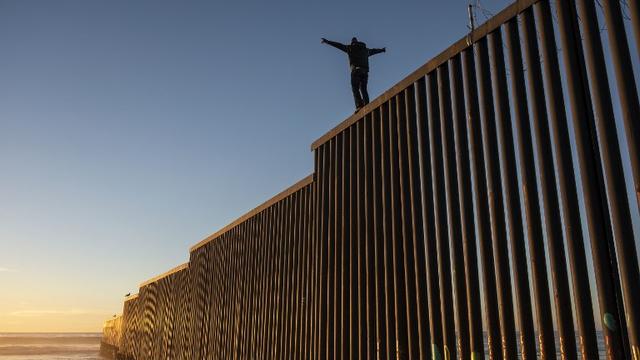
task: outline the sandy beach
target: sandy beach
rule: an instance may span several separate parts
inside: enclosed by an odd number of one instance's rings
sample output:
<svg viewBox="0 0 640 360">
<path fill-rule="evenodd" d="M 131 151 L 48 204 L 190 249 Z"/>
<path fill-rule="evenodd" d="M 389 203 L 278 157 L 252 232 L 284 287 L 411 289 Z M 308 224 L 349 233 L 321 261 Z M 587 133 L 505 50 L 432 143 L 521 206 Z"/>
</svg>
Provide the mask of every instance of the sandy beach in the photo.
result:
<svg viewBox="0 0 640 360">
<path fill-rule="evenodd" d="M 79 360 L 94 360 L 103 359 L 99 354 L 101 333 L 0 333 L 0 360 L 38 360 L 42 359 L 53 360 L 64 360 L 68 359 Z"/>
</svg>

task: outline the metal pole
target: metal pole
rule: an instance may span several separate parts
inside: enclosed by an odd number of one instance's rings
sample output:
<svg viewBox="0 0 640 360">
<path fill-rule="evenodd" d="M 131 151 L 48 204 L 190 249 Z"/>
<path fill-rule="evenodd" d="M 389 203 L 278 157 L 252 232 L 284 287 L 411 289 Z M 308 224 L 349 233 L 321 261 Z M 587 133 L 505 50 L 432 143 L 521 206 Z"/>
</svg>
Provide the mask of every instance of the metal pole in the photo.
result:
<svg viewBox="0 0 640 360">
<path fill-rule="evenodd" d="M 295 232 L 293 242 L 293 251 L 290 256 L 292 261 L 291 274 L 290 308 L 291 317 L 289 323 L 290 334 L 289 337 L 289 351 L 294 357 L 299 356 L 299 352 L 297 348 L 298 342 L 298 320 L 300 316 L 300 300 L 301 296 L 300 281 L 299 277 L 301 272 L 302 245 L 304 245 L 306 238 L 303 234 L 303 228 L 305 219 L 304 214 L 304 204 L 305 198 L 304 189 L 291 195 L 296 200 L 295 217 Z M 241 354 L 241 358 L 246 358 L 247 354 Z"/>
<path fill-rule="evenodd" d="M 522 186 L 525 199 L 525 213 L 527 217 L 527 237 L 531 254 L 531 267 L 536 308 L 540 347 L 540 358 L 553 360 L 556 356 L 549 289 L 544 250 L 542 220 L 542 215 L 540 207 L 538 189 L 536 182 L 537 174 L 534 166 L 535 162 L 533 140 L 526 95 L 522 56 L 519 44 L 523 43 L 529 63 L 538 62 L 538 48 L 535 29 L 531 22 L 532 15 L 530 9 L 528 14 L 521 17 L 528 18 L 529 26 L 523 26 L 524 40 L 520 39 L 517 18 L 507 22 L 507 44 L 510 55 L 509 64 L 515 109 L 515 123 L 518 130 L 517 136 L 520 164 L 520 172 L 522 176 Z M 540 91 L 531 86 L 530 90 L 533 103 L 534 116 L 541 111 L 540 106 Z M 531 81 L 542 81 L 539 66 L 530 69 L 527 73 Z"/>
<path fill-rule="evenodd" d="M 293 231 L 295 224 L 295 198 L 292 196 L 285 199 L 284 200 L 287 205 L 285 215 L 287 220 L 285 228 L 284 249 L 282 250 L 283 262 L 281 300 L 281 311 L 279 315 L 280 319 L 281 339 L 279 345 L 279 354 L 285 354 L 289 353 L 287 348 L 290 331 L 288 324 L 291 317 L 290 301 L 291 289 L 290 285 L 291 265 L 291 257 L 293 237 Z"/>
<path fill-rule="evenodd" d="M 344 235 L 344 198 L 345 194 L 344 190 L 345 164 L 344 165 L 345 144 L 348 140 L 346 132 L 343 132 L 336 137 L 338 138 L 336 155 L 337 157 L 336 167 L 334 175 L 335 185 L 335 190 L 334 194 L 335 198 L 334 205 L 334 233 L 334 259 L 334 320 L 333 324 L 334 330 L 334 358 L 341 358 L 344 356 L 343 351 L 344 333 L 343 314 L 343 271 L 344 257 L 343 253 Z"/>
<path fill-rule="evenodd" d="M 534 358 L 536 355 L 535 340 L 530 291 L 529 292 L 527 260 L 522 219 L 522 211 L 518 194 L 519 187 L 518 182 L 515 156 L 516 152 L 516 145 L 513 138 L 513 125 L 511 121 L 503 48 L 502 36 L 500 31 L 495 31 L 488 36 L 492 52 L 492 81 L 495 87 L 496 99 L 496 123 L 499 147 L 499 151 L 502 155 L 501 177 L 505 196 L 505 213 L 508 223 L 508 238 L 510 239 L 511 257 L 514 280 L 522 357 L 527 358 Z"/>
<path fill-rule="evenodd" d="M 351 262 L 349 250 L 350 238 L 351 216 L 349 187 L 350 179 L 350 170 L 352 167 L 350 161 L 351 128 L 347 128 L 343 133 L 343 146 L 341 171 L 342 180 L 341 184 L 340 203 L 341 217 L 339 218 L 340 224 L 338 228 L 340 229 L 338 238 L 340 242 L 339 249 L 340 249 L 339 278 L 339 323 L 337 332 L 338 336 L 339 352 L 341 358 L 349 358 L 350 333 L 349 318 L 350 309 L 349 304 L 349 292 L 352 287 L 350 283 L 349 274 L 350 262 Z"/>
<path fill-rule="evenodd" d="M 463 52 L 464 85 L 467 113 L 467 129 L 469 137 L 469 148 L 472 158 L 471 166 L 472 188 L 475 198 L 474 204 L 475 210 L 475 220 L 478 230 L 476 236 L 482 261 L 482 272 L 484 287 L 483 292 L 486 313 L 487 339 L 490 359 L 502 359 L 500 340 L 499 315 L 496 286 L 494 260 L 491 245 L 491 234 L 485 171 L 483 162 L 484 156 L 480 127 L 480 112 L 477 101 L 478 97 L 476 77 L 475 60 L 472 46 Z"/>
<path fill-rule="evenodd" d="M 325 205 L 328 209 L 327 219 L 328 225 L 325 239 L 328 243 L 327 252 L 327 281 L 326 290 L 327 294 L 326 307 L 326 334 L 325 341 L 326 345 L 325 360 L 336 359 L 335 348 L 335 294 L 335 265 L 336 259 L 335 252 L 335 207 L 337 186 L 336 173 L 338 166 L 337 160 L 339 156 L 335 155 L 340 147 L 337 143 L 341 143 L 341 137 L 337 136 L 329 142 L 328 180 L 327 193 L 328 201 Z"/>
<path fill-rule="evenodd" d="M 622 113 L 622 122 L 624 126 L 629 153 L 634 187 L 636 198 L 636 206 L 640 207 L 640 120 L 640 107 L 630 53 L 619 0 L 603 0 L 603 7 L 609 36 L 611 55 L 613 61 Z M 632 286 L 636 288 L 639 280 L 637 258 L 633 257 L 628 264 L 624 261 L 620 261 L 624 287 Z M 631 9 L 634 20 L 634 27 L 636 31 L 636 43 L 640 42 L 638 35 L 639 20 L 638 15 L 639 11 L 637 2 L 633 1 Z M 636 347 L 640 346 L 640 330 L 635 328 L 630 330 L 630 334 Z M 620 243 L 619 250 L 628 255 L 627 250 L 635 250 L 635 247 L 623 240 L 624 244 Z M 631 315 L 632 319 L 640 320 L 640 315 Z M 625 296 L 627 301 L 633 298 Z M 632 312 L 640 312 L 640 309 L 636 309 Z M 640 290 L 633 294 L 640 295 Z M 631 304 L 627 302 L 627 307 Z"/>
<path fill-rule="evenodd" d="M 215 350 L 210 353 L 215 356 L 219 354 L 222 334 L 221 327 L 223 323 L 223 293 L 221 288 L 223 284 L 223 271 L 226 269 L 218 264 L 223 263 L 224 249 L 220 241 L 217 241 L 205 250 L 201 259 L 205 262 L 202 266 L 203 275 L 202 273 L 203 282 L 199 286 L 204 294 L 201 305 L 202 313 L 199 326 L 203 330 L 199 335 L 201 342 L 199 345 L 200 356 L 207 356 L 209 352 L 208 348 L 208 344 L 214 344 Z M 215 282 L 212 280 L 217 277 L 219 286 L 214 286 Z M 215 312 L 218 312 L 213 322 L 207 320 L 214 317 Z M 214 309 L 213 313 L 210 309 Z"/>
<path fill-rule="evenodd" d="M 383 258 L 385 269 L 385 281 L 386 325 L 386 353 L 382 353 L 385 358 L 392 356 L 395 352 L 396 346 L 395 330 L 396 324 L 394 315 L 395 301 L 393 292 L 394 288 L 394 266 L 392 257 L 393 251 L 391 220 L 391 180 L 389 134 L 389 130 L 390 114 L 393 114 L 393 102 L 389 101 L 383 105 L 380 125 L 381 145 L 381 169 L 382 173 L 381 184 L 382 212 L 383 248 Z"/>
<path fill-rule="evenodd" d="M 409 186 L 411 190 L 410 200 L 413 241 L 415 284 L 415 294 L 416 308 L 415 321 L 417 325 L 418 337 L 417 342 L 418 352 L 417 357 L 425 360 L 428 356 L 429 331 L 428 316 L 427 282 L 426 263 L 424 248 L 425 249 L 422 208 L 422 192 L 420 188 L 420 163 L 419 165 L 420 154 L 419 133 L 417 119 L 417 113 L 418 111 L 415 94 L 415 85 L 408 87 L 408 93 L 406 97 L 407 115 L 407 142 L 408 152 Z"/>
<path fill-rule="evenodd" d="M 308 257 L 308 251 L 312 238 L 310 231 L 311 214 L 308 213 L 308 209 L 312 192 L 312 185 L 301 190 L 302 193 L 300 207 L 300 242 L 298 250 L 298 267 L 296 277 L 296 290 L 297 294 L 294 298 L 296 306 L 296 316 L 294 325 L 295 335 L 293 346 L 294 356 L 301 357 L 305 354 L 306 334 L 306 330 L 311 326 L 311 322 L 308 316 L 308 305 L 310 301 L 307 285 L 312 277 L 309 269 L 311 261 Z M 258 257 L 259 253 L 253 255 Z"/>
<path fill-rule="evenodd" d="M 536 14 L 541 23 L 538 28 L 542 38 L 542 48 L 546 78 L 549 85 L 550 103 L 550 132 L 555 150 L 556 176 L 559 189 L 560 210 L 565 224 L 564 231 L 573 281 L 575 311 L 581 338 L 580 345 L 583 358 L 590 358 L 597 357 L 597 345 L 590 288 L 588 281 L 586 259 L 584 247 L 585 238 L 582 230 L 577 193 L 577 189 L 571 154 L 571 147 L 559 68 L 550 7 L 548 1 L 543 1 L 535 5 Z M 582 111 L 586 110 L 586 104 L 578 104 L 577 101 L 583 90 L 578 84 L 579 76 L 576 72 L 580 67 L 577 62 L 575 48 L 565 46 L 565 61 L 570 101 L 574 108 L 579 105 L 580 109 L 574 116 L 574 121 L 584 123 L 585 115 Z M 565 26 L 564 17 L 560 17 L 561 36 L 564 41 L 575 32 L 574 28 Z M 584 148 L 581 141 L 584 137 L 578 137 L 577 142 L 579 159 Z M 559 15 L 563 15 L 563 11 L 567 3 L 558 4 Z M 579 127 L 577 131 L 583 130 Z"/>
<path fill-rule="evenodd" d="M 503 203 L 503 197 L 501 185 L 502 181 L 500 171 L 500 159 L 496 135 L 495 117 L 487 41 L 487 36 L 478 41 L 477 49 L 479 78 L 479 90 L 481 105 L 481 130 L 484 159 L 484 164 L 486 171 L 486 184 L 488 193 L 487 202 L 490 218 L 492 247 L 495 264 L 495 273 L 497 288 L 497 295 L 500 319 L 502 354 L 504 359 L 511 359 L 517 356 L 514 318 L 513 313 L 513 303 L 511 291 L 511 278 L 509 268 L 508 246 L 506 236 Z"/>
<path fill-rule="evenodd" d="M 443 341 L 442 334 L 440 304 L 440 292 L 438 278 L 438 267 L 437 254 L 433 192 L 430 181 L 432 172 L 430 159 L 431 155 L 428 125 L 430 115 L 427 102 L 426 78 L 421 78 L 417 84 L 418 118 L 418 140 L 420 147 L 420 158 L 422 201 L 425 244 L 425 254 L 427 266 L 427 274 L 428 312 L 431 353 L 431 358 L 441 357 L 441 350 Z"/>
<path fill-rule="evenodd" d="M 404 260 L 402 253 L 402 246 L 403 242 L 400 222 L 402 218 L 400 203 L 400 186 L 398 177 L 400 172 L 398 150 L 398 134 L 397 130 L 398 116 L 398 109 L 404 110 L 404 104 L 401 103 L 399 94 L 390 100 L 391 105 L 390 120 L 388 126 L 389 148 L 389 161 L 390 199 L 389 216 L 392 256 L 393 280 L 393 293 L 394 307 L 393 311 L 395 322 L 394 342 L 395 348 L 395 358 L 401 358 L 407 348 L 406 321 L 407 323 L 405 305 Z"/>
<path fill-rule="evenodd" d="M 315 314 L 316 293 L 315 292 L 316 287 L 317 271 L 316 265 L 318 260 L 321 256 L 320 252 L 316 250 L 316 228 L 318 221 L 318 217 L 315 209 L 317 197 L 317 173 L 314 172 L 314 181 L 310 186 L 306 209 L 307 215 L 307 233 L 308 241 L 305 247 L 304 261 L 306 264 L 306 275 L 303 279 L 305 286 L 304 300 L 305 312 L 302 320 L 302 343 L 300 351 L 300 357 L 305 358 L 314 359 L 314 355 L 312 355 L 314 340 L 314 332 L 317 326 Z"/>
<path fill-rule="evenodd" d="M 316 148 L 317 159 L 314 183 L 315 183 L 316 212 L 315 213 L 314 249 L 319 256 L 314 256 L 314 268 L 316 272 L 315 284 L 313 293 L 314 303 L 314 312 L 313 317 L 315 324 L 312 334 L 313 338 L 312 345 L 310 349 L 310 358 L 314 360 L 324 360 L 326 357 L 326 322 L 327 316 L 325 302 L 326 298 L 327 260 L 327 242 L 324 235 L 328 226 L 326 213 L 329 209 L 324 205 L 327 203 L 326 188 L 328 181 L 327 171 L 325 165 L 329 144 L 325 144 L 317 149 Z"/>
<path fill-rule="evenodd" d="M 453 295 L 449 243 L 449 237 L 447 217 L 447 207 L 445 170 L 443 160 L 443 146 L 441 134 L 441 123 L 445 121 L 451 121 L 450 99 L 442 97 L 443 93 L 448 95 L 448 73 L 445 63 L 439 67 L 437 71 L 429 75 L 431 100 L 433 108 L 438 107 L 437 111 L 433 111 L 429 124 L 429 132 L 431 141 L 432 171 L 432 182 L 436 205 L 436 228 L 440 285 L 441 312 L 442 312 L 444 342 L 443 347 L 443 357 L 456 358 L 455 322 L 453 304 Z"/>
<path fill-rule="evenodd" d="M 387 290 L 386 250 L 384 239 L 382 208 L 382 174 L 381 163 L 382 165 L 381 132 L 382 114 L 386 108 L 386 105 L 375 110 L 372 125 L 372 167 L 373 195 L 372 199 L 373 207 L 374 231 L 375 247 L 374 251 L 376 263 L 376 296 L 377 300 L 376 329 L 377 336 L 376 343 L 376 359 L 380 360 L 387 357 L 387 333 L 388 329 L 387 322 Z"/>
<path fill-rule="evenodd" d="M 466 290 L 465 283 L 466 276 L 465 269 L 461 223 L 461 215 L 458 189 L 457 166 L 455 154 L 454 129 L 452 107 L 453 107 L 448 67 L 444 65 L 438 68 L 439 92 L 441 115 L 440 131 L 442 140 L 444 172 L 444 176 L 446 199 L 447 219 L 452 258 L 452 267 L 455 292 L 455 320 L 458 329 L 457 338 L 456 351 L 463 356 L 469 355 L 469 327 Z M 464 110 L 456 115 L 464 117 Z"/>
<path fill-rule="evenodd" d="M 627 196 L 622 162 L 609 86 L 605 68 L 604 54 L 598 30 L 597 19 L 593 5 L 587 1 L 581 0 L 579 8 L 580 16 L 583 20 L 585 32 L 588 68 L 592 83 L 595 114 L 595 120 L 604 171 L 613 237 L 618 250 L 622 285 L 625 290 L 623 296 L 626 307 L 626 315 L 631 345 L 638 353 L 638 331 L 640 311 L 637 300 L 640 295 L 637 258 L 635 248 L 630 209 L 631 204 Z M 609 253 L 610 257 L 615 261 L 615 250 L 609 245 L 609 252 L 606 245 L 599 243 L 597 247 L 599 251 L 594 265 L 600 264 L 605 271 L 601 274 L 604 278 L 597 283 L 607 287 L 600 290 L 610 295 L 615 293 L 611 287 L 616 283 L 611 280 L 617 269 L 607 263 L 605 254 Z M 624 310 L 619 307 L 620 313 L 616 314 L 614 301 L 610 298 L 600 300 L 601 306 L 607 306 L 609 316 L 602 322 L 611 324 L 611 320 L 624 321 Z M 629 77 L 629 73 L 620 75 L 620 67 L 623 63 L 619 54 L 611 54 L 616 59 L 616 74 L 618 74 L 618 89 L 621 94 L 620 76 Z M 633 111 L 633 108 L 623 109 L 623 117 L 629 117 L 628 111 Z M 614 343 L 619 346 L 616 333 L 611 333 Z M 622 46 L 619 40 L 612 39 L 612 45 L 615 41 L 618 47 Z M 610 332 L 607 325 L 606 333 Z M 634 123 L 639 122 L 635 117 Z M 615 33 L 620 32 L 609 29 Z"/>
<path fill-rule="evenodd" d="M 558 4 L 557 9 L 563 43 L 563 47 L 567 50 L 564 54 L 568 83 L 571 87 L 569 93 L 573 114 L 573 127 L 576 134 L 577 153 L 580 166 L 584 200 L 587 217 L 586 222 L 591 244 L 601 318 L 614 317 L 620 325 L 625 325 L 619 316 L 613 287 L 614 279 L 610 270 L 611 262 L 615 262 L 615 258 L 611 258 L 606 243 L 607 236 L 605 228 L 609 222 L 607 215 L 608 209 L 605 197 L 606 189 L 601 184 L 603 182 L 595 122 L 585 65 L 579 26 L 574 3 L 569 1 Z M 591 14 L 587 9 L 581 15 L 585 30 L 586 41 L 590 63 L 594 61 L 594 49 L 600 45 L 600 55 L 602 56 L 599 31 L 594 33 L 595 10 L 593 2 L 586 5 L 591 8 Z M 607 355 L 609 359 L 623 359 L 623 344 L 620 331 L 613 331 L 605 324 L 603 328 L 604 342 Z M 607 89 L 604 60 L 601 56 L 602 62 L 592 75 L 594 93 L 600 93 L 604 74 Z M 593 343 L 595 339 L 591 338 L 589 342 L 582 341 L 587 358 L 597 357 L 597 344 Z M 614 131 L 615 151 L 618 152 L 617 136 Z M 614 119 L 609 98 L 610 119 Z M 596 110 L 599 118 L 603 119 L 601 110 Z M 586 324 L 594 328 L 590 331 L 595 331 L 594 324 Z M 608 149 L 601 153 L 607 155 Z M 602 106 L 596 103 L 596 108 Z M 608 89 L 605 94 L 610 95 Z"/>
<path fill-rule="evenodd" d="M 480 289 L 478 273 L 477 252 L 475 241 L 475 229 L 473 209 L 473 201 L 471 189 L 471 178 L 468 139 L 466 121 L 466 111 L 463 84 L 461 60 L 462 55 L 458 54 L 450 62 L 452 77 L 452 89 L 454 104 L 453 121 L 456 163 L 456 169 L 458 180 L 458 187 L 461 227 L 461 233 L 464 257 L 466 297 L 467 303 L 468 334 L 469 338 L 468 343 L 469 349 L 468 353 L 472 359 L 484 353 L 484 336 L 482 330 L 482 311 L 480 301 Z M 461 327 L 460 331 L 462 339 L 463 330 Z"/>
<path fill-rule="evenodd" d="M 403 294 L 405 306 L 405 319 L 404 334 L 406 341 L 404 357 L 412 359 L 419 356 L 418 321 L 416 317 L 417 309 L 417 289 L 415 280 L 419 275 L 415 270 L 414 240 L 411 202 L 412 204 L 411 171 L 409 160 L 409 141 L 407 132 L 409 119 L 409 103 L 416 102 L 409 98 L 415 94 L 410 90 L 414 87 L 410 86 L 398 96 L 397 119 L 397 145 L 399 154 L 398 158 L 399 170 L 398 174 L 400 189 L 400 203 L 401 215 L 400 219 L 401 227 L 402 251 L 404 263 L 403 270 L 405 294 Z"/>
<path fill-rule="evenodd" d="M 378 308 L 378 270 L 376 266 L 377 257 L 376 238 L 374 230 L 375 223 L 374 218 L 373 189 L 372 150 L 372 126 L 374 119 L 373 112 L 366 116 L 362 137 L 363 141 L 363 161 L 364 201 L 363 205 L 365 226 L 365 234 L 364 239 L 366 251 L 367 293 L 367 335 L 365 338 L 365 345 L 366 351 L 363 356 L 368 359 L 376 359 L 377 320 Z"/>
<path fill-rule="evenodd" d="M 300 358 L 305 357 L 305 349 L 307 342 L 306 334 L 312 323 L 308 317 L 310 298 L 308 290 L 308 284 L 312 278 L 310 270 L 309 248 L 312 242 L 312 225 L 313 217 L 309 210 L 312 203 L 313 189 L 313 183 L 302 189 L 303 197 L 301 204 L 301 228 L 300 239 L 301 243 L 299 252 L 300 256 L 298 275 L 298 295 L 296 299 L 298 306 L 298 314 L 296 320 L 296 340 L 294 344 L 294 355 Z M 258 257 L 259 253 L 254 256 Z"/>
<path fill-rule="evenodd" d="M 526 41 L 527 64 L 528 68 L 530 92 L 533 100 L 533 126 L 537 142 L 536 147 L 537 157 L 540 162 L 538 169 L 544 214 L 544 222 L 551 266 L 551 275 L 554 291 L 560 341 L 560 356 L 572 359 L 576 359 L 575 338 L 572 313 L 566 309 L 571 308 L 568 274 L 562 239 L 562 227 L 557 190 L 555 184 L 554 167 L 548 116 L 546 111 L 544 85 L 541 74 L 536 35 L 536 30 L 531 7 L 523 12 L 523 17 Z M 557 106 L 554 102 L 558 100 L 554 96 L 561 96 L 552 87 L 560 85 L 552 82 L 549 89 L 551 91 L 550 102 L 554 107 L 549 113 L 553 122 L 557 122 L 557 113 L 563 109 Z M 548 34 L 544 27 L 537 27 L 543 42 L 543 50 L 548 48 L 546 38 Z M 550 66 L 551 58 L 547 52 L 543 52 L 546 67 Z M 544 73 L 549 79 L 549 69 Z"/>
<path fill-rule="evenodd" d="M 368 289 L 369 281 L 369 274 L 367 245 L 369 239 L 366 235 L 367 226 L 366 207 L 365 203 L 367 195 L 367 190 L 365 184 L 365 158 L 364 150 L 367 149 L 366 142 L 364 135 L 364 128 L 370 121 L 370 116 L 368 113 L 363 120 L 357 123 L 356 128 L 356 136 L 357 140 L 356 149 L 356 189 L 352 190 L 357 194 L 357 266 L 358 294 L 357 328 L 358 340 L 356 357 L 361 358 L 368 358 L 366 341 L 369 337 L 369 315 L 371 311 L 369 303 Z"/>
<path fill-rule="evenodd" d="M 360 307 L 358 301 L 361 289 L 358 279 L 359 264 L 360 260 L 358 250 L 358 234 L 359 220 L 357 216 L 357 201 L 360 191 L 357 187 L 357 138 L 357 126 L 355 125 L 350 127 L 349 132 L 350 138 L 348 171 L 350 172 L 348 185 L 348 199 L 349 217 L 347 218 L 349 223 L 348 229 L 349 237 L 346 247 L 348 252 L 345 257 L 348 268 L 349 300 L 348 313 L 347 315 L 348 319 L 349 337 L 347 341 L 347 350 L 349 358 L 358 358 L 359 340 L 359 313 Z"/>
<path fill-rule="evenodd" d="M 451 302 L 451 285 L 448 246 L 444 245 L 448 242 L 446 234 L 446 207 L 444 195 L 444 185 L 442 180 L 441 145 L 439 133 L 440 113 L 436 72 L 427 75 L 428 83 L 428 106 L 429 112 L 428 129 L 430 150 L 431 182 L 433 201 L 433 209 L 435 229 L 434 239 L 436 244 L 436 252 L 430 256 L 437 256 L 439 293 L 441 321 L 439 325 L 442 329 L 443 341 L 442 348 L 438 349 L 443 357 L 445 357 L 452 340 L 450 336 L 449 327 L 453 318 Z"/>
</svg>

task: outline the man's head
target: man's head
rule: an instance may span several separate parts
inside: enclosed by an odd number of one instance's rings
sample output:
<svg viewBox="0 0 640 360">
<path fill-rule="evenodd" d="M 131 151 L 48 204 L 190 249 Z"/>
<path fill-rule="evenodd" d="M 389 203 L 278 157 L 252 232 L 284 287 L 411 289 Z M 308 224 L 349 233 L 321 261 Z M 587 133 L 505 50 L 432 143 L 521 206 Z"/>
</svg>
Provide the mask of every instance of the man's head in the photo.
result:
<svg viewBox="0 0 640 360">
<path fill-rule="evenodd" d="M 355 37 L 353 37 L 351 41 L 352 44 L 359 42 L 357 41 L 359 40 Z"/>
</svg>

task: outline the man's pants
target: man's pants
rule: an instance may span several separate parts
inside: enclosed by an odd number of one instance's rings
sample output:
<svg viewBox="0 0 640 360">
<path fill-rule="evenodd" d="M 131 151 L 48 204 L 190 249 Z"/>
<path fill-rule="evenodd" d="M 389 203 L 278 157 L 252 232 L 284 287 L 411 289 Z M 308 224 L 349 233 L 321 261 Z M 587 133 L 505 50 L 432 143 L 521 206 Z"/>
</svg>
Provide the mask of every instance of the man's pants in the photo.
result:
<svg viewBox="0 0 640 360">
<path fill-rule="evenodd" d="M 368 70 L 360 68 L 357 68 L 351 71 L 351 84 L 356 107 L 359 108 L 369 103 L 369 96 L 367 90 L 368 74 Z"/>
</svg>

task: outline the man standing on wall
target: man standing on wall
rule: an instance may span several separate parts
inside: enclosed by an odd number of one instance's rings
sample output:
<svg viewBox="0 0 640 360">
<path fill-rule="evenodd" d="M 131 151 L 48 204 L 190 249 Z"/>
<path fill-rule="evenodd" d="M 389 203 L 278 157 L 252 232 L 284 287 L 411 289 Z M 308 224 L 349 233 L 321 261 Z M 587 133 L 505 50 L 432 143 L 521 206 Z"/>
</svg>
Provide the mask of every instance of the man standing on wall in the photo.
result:
<svg viewBox="0 0 640 360">
<path fill-rule="evenodd" d="M 367 48 L 365 43 L 361 42 L 355 37 L 353 37 L 350 45 L 347 45 L 322 38 L 322 43 L 330 45 L 347 53 L 349 58 L 351 73 L 351 84 L 356 107 L 356 112 L 369 102 L 369 97 L 367 89 L 369 66 L 368 57 L 382 52 L 386 52 L 386 48 L 376 49 L 371 49 Z"/>
</svg>

